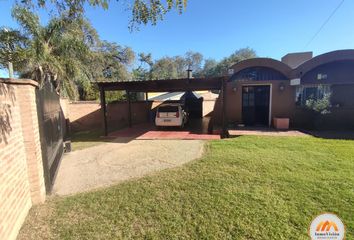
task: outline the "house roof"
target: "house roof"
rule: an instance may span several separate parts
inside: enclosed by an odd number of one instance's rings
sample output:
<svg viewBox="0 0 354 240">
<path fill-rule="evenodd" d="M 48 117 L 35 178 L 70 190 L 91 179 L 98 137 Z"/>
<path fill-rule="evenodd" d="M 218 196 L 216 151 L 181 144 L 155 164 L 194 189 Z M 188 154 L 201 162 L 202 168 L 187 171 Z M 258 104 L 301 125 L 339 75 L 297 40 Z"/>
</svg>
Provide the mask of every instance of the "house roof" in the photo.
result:
<svg viewBox="0 0 354 240">
<path fill-rule="evenodd" d="M 235 64 L 230 68 L 234 70 L 234 74 L 236 74 L 242 70 L 247 68 L 256 67 L 265 67 L 273 69 L 278 71 L 284 75 L 285 76 L 289 78 L 292 70 L 288 65 L 280 61 L 270 58 L 254 58 L 250 59 L 247 59 Z"/>
<path fill-rule="evenodd" d="M 286 64 L 280 61 L 274 59 L 268 58 L 254 58 L 245 60 L 233 65 L 230 69 L 234 69 L 234 75 L 244 69 L 254 67 L 267 67 L 278 71 L 290 79 L 300 77 L 318 66 L 333 62 L 350 60 L 354 61 L 354 49 L 348 49 L 346 50 L 340 50 L 334 51 L 319 55 L 308 60 L 301 64 L 297 67 L 293 69 Z"/>
<path fill-rule="evenodd" d="M 333 62 L 339 61 L 352 60 L 354 61 L 354 50 L 352 49 L 348 49 L 346 50 L 340 50 L 334 51 L 319 55 L 305 62 L 296 68 L 293 75 L 296 77 L 303 75 L 307 72 L 321 65 Z"/>
</svg>

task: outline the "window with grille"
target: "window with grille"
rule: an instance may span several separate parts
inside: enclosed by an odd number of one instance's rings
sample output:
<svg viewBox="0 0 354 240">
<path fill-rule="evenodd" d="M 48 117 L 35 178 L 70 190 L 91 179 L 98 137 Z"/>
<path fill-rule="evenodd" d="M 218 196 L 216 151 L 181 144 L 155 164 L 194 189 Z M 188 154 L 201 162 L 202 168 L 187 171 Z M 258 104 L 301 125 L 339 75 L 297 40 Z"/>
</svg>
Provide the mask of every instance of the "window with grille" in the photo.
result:
<svg viewBox="0 0 354 240">
<path fill-rule="evenodd" d="M 304 106 L 306 105 L 306 101 L 311 99 L 314 100 L 322 99 L 326 94 L 330 94 L 331 93 L 331 89 L 330 85 L 301 85 L 303 86 L 298 86 L 296 89 L 296 105 L 300 106 Z"/>
</svg>

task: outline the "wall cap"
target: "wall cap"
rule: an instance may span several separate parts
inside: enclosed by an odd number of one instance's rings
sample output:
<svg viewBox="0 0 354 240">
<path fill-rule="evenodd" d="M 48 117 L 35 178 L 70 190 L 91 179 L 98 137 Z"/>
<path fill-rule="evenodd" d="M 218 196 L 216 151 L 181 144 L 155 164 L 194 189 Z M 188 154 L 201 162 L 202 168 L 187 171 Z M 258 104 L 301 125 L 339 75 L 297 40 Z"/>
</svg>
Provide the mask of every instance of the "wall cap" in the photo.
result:
<svg viewBox="0 0 354 240">
<path fill-rule="evenodd" d="M 70 104 L 100 104 L 100 102 L 98 101 L 93 100 L 92 102 L 91 100 L 85 101 L 70 101 L 71 100 L 67 98 L 65 99 L 69 101 L 69 105 Z"/>
<path fill-rule="evenodd" d="M 31 85 L 35 87 L 39 87 L 38 81 L 37 83 L 36 81 L 29 79 L 22 79 L 6 78 L 0 78 L 0 83 L 11 84 L 29 85 Z"/>
</svg>

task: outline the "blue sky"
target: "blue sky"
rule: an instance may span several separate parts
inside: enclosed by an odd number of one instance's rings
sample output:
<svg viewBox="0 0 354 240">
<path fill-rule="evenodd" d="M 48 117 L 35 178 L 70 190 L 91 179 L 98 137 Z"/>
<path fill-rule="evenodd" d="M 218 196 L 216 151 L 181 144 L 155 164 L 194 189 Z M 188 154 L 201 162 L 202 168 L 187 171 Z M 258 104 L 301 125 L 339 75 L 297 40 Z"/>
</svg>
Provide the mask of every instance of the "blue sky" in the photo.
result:
<svg viewBox="0 0 354 240">
<path fill-rule="evenodd" d="M 354 1 L 346 0 L 341 7 L 313 41 L 310 45 L 306 46 L 308 42 L 341 0 L 298 0 L 294 1 L 274 0 L 189 0 L 186 11 L 181 15 L 170 13 L 156 26 L 141 26 L 139 31 L 129 32 L 128 28 L 129 18 L 129 12 L 124 11 L 125 7 L 123 3 L 130 0 L 116 2 L 112 0 L 109 10 L 103 10 L 99 8 L 87 8 L 87 16 L 98 31 L 102 39 L 112 41 L 132 47 L 135 52 L 151 52 L 154 58 L 184 54 L 187 50 L 199 51 L 207 58 L 213 58 L 219 60 L 236 50 L 243 47 L 250 47 L 256 50 L 259 56 L 279 59 L 287 53 L 301 51 L 313 51 L 315 55 L 338 49 L 354 48 Z M 17 26 L 12 19 L 10 10 L 13 2 L 8 0 L 0 0 L 0 26 Z M 47 17 L 42 12 L 41 17 L 45 21 Z"/>
</svg>

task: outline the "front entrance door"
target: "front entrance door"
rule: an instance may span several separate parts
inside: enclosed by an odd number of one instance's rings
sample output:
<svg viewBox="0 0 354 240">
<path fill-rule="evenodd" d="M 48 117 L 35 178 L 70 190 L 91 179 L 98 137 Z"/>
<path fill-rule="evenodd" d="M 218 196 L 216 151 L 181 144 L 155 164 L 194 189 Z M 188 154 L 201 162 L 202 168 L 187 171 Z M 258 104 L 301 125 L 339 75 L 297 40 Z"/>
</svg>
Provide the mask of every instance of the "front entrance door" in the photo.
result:
<svg viewBox="0 0 354 240">
<path fill-rule="evenodd" d="M 256 85 L 258 86 L 242 86 L 242 114 L 243 124 L 252 126 L 257 125 L 268 125 L 269 119 L 269 110 L 270 90 L 270 86 Z"/>
</svg>

